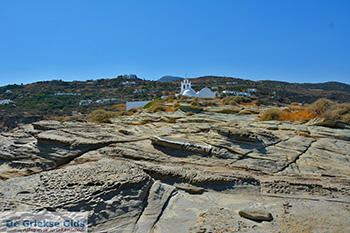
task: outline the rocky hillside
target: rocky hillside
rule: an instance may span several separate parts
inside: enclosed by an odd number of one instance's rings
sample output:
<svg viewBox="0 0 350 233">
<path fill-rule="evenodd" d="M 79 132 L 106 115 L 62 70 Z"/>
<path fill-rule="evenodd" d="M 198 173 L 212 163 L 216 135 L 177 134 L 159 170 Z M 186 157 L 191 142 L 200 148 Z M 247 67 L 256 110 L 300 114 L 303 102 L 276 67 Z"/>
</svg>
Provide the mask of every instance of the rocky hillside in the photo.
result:
<svg viewBox="0 0 350 233">
<path fill-rule="evenodd" d="M 30 123 L 39 120 L 83 114 L 87 114 L 94 110 L 103 108 L 115 110 L 119 106 L 127 101 L 142 100 L 151 100 L 163 96 L 172 95 L 180 92 L 180 85 L 181 77 L 165 76 L 157 81 L 143 80 L 134 75 L 122 75 L 117 78 L 67 82 L 60 80 L 38 82 L 25 85 L 9 85 L 0 87 L 0 101 L 3 100 L 13 101 L 8 104 L 0 104 L 0 131 L 6 131 L 15 127 L 21 123 Z M 264 103 L 273 104 L 290 104 L 291 102 L 306 103 L 311 103 L 320 98 L 326 98 L 339 103 L 350 103 L 350 85 L 342 83 L 331 82 L 316 84 L 303 84 L 272 81 L 254 81 L 228 77 L 205 76 L 191 79 L 194 89 L 198 91 L 205 87 L 212 87 L 219 93 L 226 91 L 246 92 L 249 88 L 257 90 L 251 94 Z"/>
<path fill-rule="evenodd" d="M 350 232 L 348 221 L 350 216 L 350 129 L 346 127 L 341 129 L 314 126 L 311 122 L 305 124 L 273 121 L 258 122 L 256 114 L 219 114 L 213 106 L 213 110 L 188 116 L 183 111 L 155 113 L 140 111 L 131 116 L 123 116 L 113 119 L 113 123 L 99 125 L 90 123 L 72 122 L 42 121 L 22 126 L 7 133 L 0 134 L 0 211 L 46 210 L 89 211 L 89 232 L 197 232 Z M 255 109 L 255 113 L 262 109 Z"/>
</svg>

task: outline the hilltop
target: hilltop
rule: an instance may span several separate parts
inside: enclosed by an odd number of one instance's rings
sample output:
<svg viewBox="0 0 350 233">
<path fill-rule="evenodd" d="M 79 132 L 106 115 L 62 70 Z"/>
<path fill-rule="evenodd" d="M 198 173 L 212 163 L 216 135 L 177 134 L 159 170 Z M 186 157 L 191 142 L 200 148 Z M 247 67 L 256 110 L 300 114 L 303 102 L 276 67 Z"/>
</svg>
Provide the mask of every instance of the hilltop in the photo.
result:
<svg viewBox="0 0 350 233">
<path fill-rule="evenodd" d="M 0 130 L 7 130 L 15 127 L 20 123 L 30 123 L 37 120 L 68 116 L 79 114 L 86 114 L 96 109 L 122 109 L 126 101 L 137 100 L 151 100 L 163 96 L 172 95 L 179 92 L 180 84 L 180 79 L 176 78 L 176 81 L 164 82 L 139 79 L 136 75 L 123 75 L 116 77 L 117 78 L 67 82 L 60 80 L 46 81 L 38 82 L 25 85 L 9 85 L 0 87 L 0 100 L 9 100 L 13 102 L 0 105 Z M 247 91 L 247 89 L 257 89 L 253 94 L 254 98 L 258 99 L 267 104 L 289 104 L 293 102 L 303 103 L 301 104 L 311 103 L 322 97 L 341 103 L 350 102 L 350 85 L 342 83 L 332 82 L 316 84 L 303 84 L 272 81 L 254 81 L 229 77 L 206 76 L 191 79 L 194 89 L 198 90 L 204 87 L 211 87 L 220 93 L 224 90 L 233 91 Z"/>
<path fill-rule="evenodd" d="M 174 76 L 173 76 L 167 75 L 169 76 L 164 76 L 156 81 L 161 82 L 170 82 L 182 80 L 185 78 Z"/>
</svg>

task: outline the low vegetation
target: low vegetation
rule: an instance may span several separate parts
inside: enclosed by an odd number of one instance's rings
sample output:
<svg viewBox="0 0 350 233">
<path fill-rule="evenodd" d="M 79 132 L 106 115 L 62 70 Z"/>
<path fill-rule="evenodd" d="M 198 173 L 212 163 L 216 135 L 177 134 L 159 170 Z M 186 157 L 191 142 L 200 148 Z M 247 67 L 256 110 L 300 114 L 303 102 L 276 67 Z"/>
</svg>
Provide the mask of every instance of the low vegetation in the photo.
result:
<svg viewBox="0 0 350 233">
<path fill-rule="evenodd" d="M 331 109 L 332 105 L 336 104 L 328 99 L 322 98 L 312 103 L 308 108 L 309 110 L 316 115 L 318 115 L 320 116 L 324 114 Z"/>
<path fill-rule="evenodd" d="M 324 117 L 328 120 L 334 121 L 338 121 L 350 124 L 350 104 L 337 104 L 333 106 L 332 106 L 330 110 L 324 114 Z"/>
<path fill-rule="evenodd" d="M 144 108 L 147 109 L 152 112 L 164 111 L 167 110 L 167 106 L 166 106 L 164 101 L 160 98 L 158 98 L 154 100 L 145 105 Z"/>
<path fill-rule="evenodd" d="M 337 104 L 327 99 L 322 98 L 309 105 L 308 105 L 303 108 L 294 108 L 283 110 L 277 108 L 268 110 L 263 113 L 260 117 L 261 121 L 275 120 L 284 121 L 297 121 L 308 120 L 316 118 L 324 118 L 328 121 L 332 121 L 337 122 L 337 121 L 350 124 L 350 104 Z"/>
<path fill-rule="evenodd" d="M 222 99 L 222 103 L 225 105 L 231 105 L 236 106 L 240 104 L 251 102 L 251 99 L 246 97 L 240 96 L 227 96 L 229 97 L 225 97 Z"/>
<path fill-rule="evenodd" d="M 111 123 L 111 118 L 115 117 L 116 115 L 116 113 L 114 112 L 102 110 L 95 110 L 86 116 L 86 120 L 87 122 L 100 123 Z"/>
<path fill-rule="evenodd" d="M 274 109 L 270 109 L 266 111 L 260 116 L 260 120 L 263 121 L 280 120 L 281 120 L 281 115 L 282 117 L 283 111 L 281 109 L 275 108 Z"/>
</svg>

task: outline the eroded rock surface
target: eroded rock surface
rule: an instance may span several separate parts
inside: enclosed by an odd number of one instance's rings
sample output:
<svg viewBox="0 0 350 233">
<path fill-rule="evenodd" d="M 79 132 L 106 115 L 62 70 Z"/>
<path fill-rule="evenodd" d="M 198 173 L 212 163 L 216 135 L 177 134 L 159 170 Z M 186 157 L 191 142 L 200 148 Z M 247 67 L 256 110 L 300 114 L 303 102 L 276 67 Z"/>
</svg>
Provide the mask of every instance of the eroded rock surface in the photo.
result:
<svg viewBox="0 0 350 233">
<path fill-rule="evenodd" d="M 224 114 L 213 111 L 204 111 L 191 117 L 180 111 L 173 113 L 150 113 L 141 111 L 132 116 L 121 117 L 113 120 L 113 124 L 96 124 L 73 122 L 42 121 L 20 127 L 0 136 L 0 211 L 41 209 L 77 211 L 89 211 L 90 232 L 303 232 L 313 231 L 322 232 L 349 232 L 347 221 L 350 217 L 350 129 L 329 128 L 315 125 L 286 122 L 259 122 L 254 114 L 261 111 L 252 109 L 249 114 Z M 238 215 L 241 209 L 265 209 L 274 216 L 271 222 L 255 222 Z M 324 220 L 316 227 L 311 227 L 315 221 L 312 214 Z M 331 216 L 338 213 L 342 213 L 335 221 Z M 169 119 L 175 119 L 176 123 L 167 123 Z M 303 218 L 310 222 L 301 224 Z M 327 209 L 328 215 L 320 212 Z M 293 228 L 293 223 L 300 223 Z"/>
</svg>

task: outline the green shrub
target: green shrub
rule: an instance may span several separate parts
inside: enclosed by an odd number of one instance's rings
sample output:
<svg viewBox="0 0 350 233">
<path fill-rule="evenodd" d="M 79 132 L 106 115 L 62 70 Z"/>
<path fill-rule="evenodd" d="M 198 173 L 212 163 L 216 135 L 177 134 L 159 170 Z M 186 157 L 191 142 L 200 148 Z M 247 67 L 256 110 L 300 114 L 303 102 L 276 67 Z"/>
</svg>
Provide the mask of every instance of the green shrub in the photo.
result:
<svg viewBox="0 0 350 233">
<path fill-rule="evenodd" d="M 273 109 L 270 109 L 264 112 L 260 117 L 260 121 L 265 121 L 276 120 L 280 120 L 282 115 L 283 111 L 277 108 Z"/>
<path fill-rule="evenodd" d="M 172 106 L 175 108 L 179 108 L 180 106 L 179 102 L 177 102 Z"/>
<path fill-rule="evenodd" d="M 192 112 L 188 112 L 187 111 L 186 116 L 191 116 L 195 114 Z"/>
<path fill-rule="evenodd" d="M 333 104 L 334 106 L 334 102 L 331 101 L 327 99 L 323 98 L 321 98 L 316 101 L 309 106 L 309 110 L 316 115 L 322 115 L 329 111 L 332 106 Z"/>
<path fill-rule="evenodd" d="M 86 116 L 86 121 L 90 122 L 99 123 L 111 123 L 111 118 L 117 115 L 113 112 L 111 112 L 103 110 L 95 110 Z"/>
</svg>

